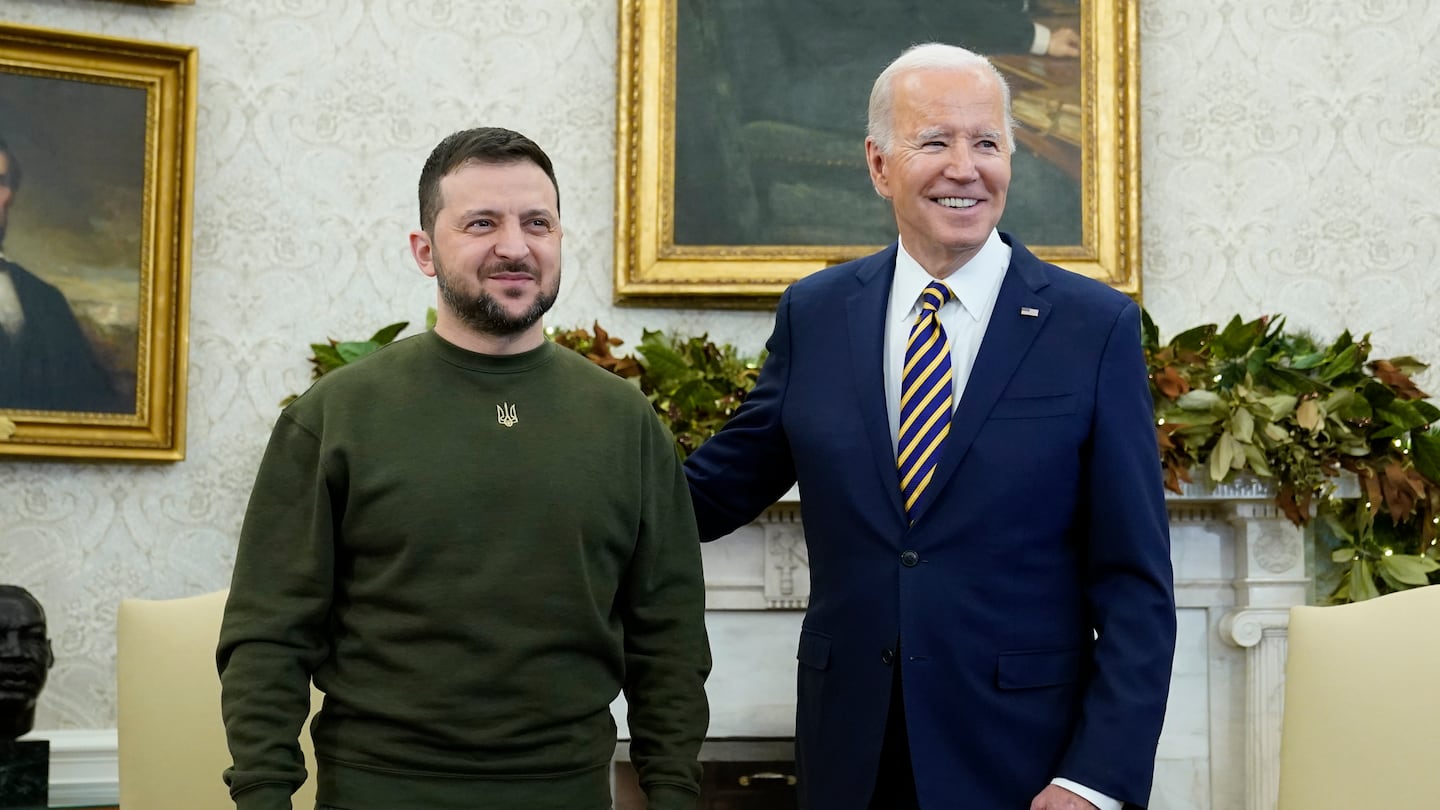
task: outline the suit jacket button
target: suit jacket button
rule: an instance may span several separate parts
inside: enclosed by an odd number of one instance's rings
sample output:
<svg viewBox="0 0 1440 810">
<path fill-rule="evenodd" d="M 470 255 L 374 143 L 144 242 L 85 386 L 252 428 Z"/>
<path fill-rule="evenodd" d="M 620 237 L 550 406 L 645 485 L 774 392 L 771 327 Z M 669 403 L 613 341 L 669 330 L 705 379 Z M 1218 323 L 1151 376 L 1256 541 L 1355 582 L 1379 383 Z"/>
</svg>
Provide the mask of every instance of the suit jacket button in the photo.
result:
<svg viewBox="0 0 1440 810">
<path fill-rule="evenodd" d="M 907 567 L 913 567 L 919 563 L 919 557 L 916 551 L 910 550 L 905 550 L 900 556 L 900 560 L 903 565 Z"/>
<path fill-rule="evenodd" d="M 888 666 L 892 664 L 894 659 L 894 650 L 887 648 L 882 650 L 881 657 L 882 663 Z"/>
</svg>

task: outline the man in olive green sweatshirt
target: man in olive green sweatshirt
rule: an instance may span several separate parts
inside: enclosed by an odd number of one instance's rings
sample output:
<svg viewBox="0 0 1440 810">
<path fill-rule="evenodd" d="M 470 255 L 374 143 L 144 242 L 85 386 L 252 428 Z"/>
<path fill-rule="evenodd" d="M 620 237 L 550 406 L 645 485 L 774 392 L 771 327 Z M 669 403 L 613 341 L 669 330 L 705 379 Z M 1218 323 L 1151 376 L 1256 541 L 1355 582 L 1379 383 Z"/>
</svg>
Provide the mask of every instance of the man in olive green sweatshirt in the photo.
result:
<svg viewBox="0 0 1440 810">
<path fill-rule="evenodd" d="M 217 656 L 232 765 L 223 775 L 239 810 L 287 809 L 306 774 L 297 740 L 308 711 L 310 682 L 326 695 L 313 724 L 318 806 L 354 810 L 600 810 L 610 807 L 608 769 L 617 736 L 609 705 L 623 689 L 629 708 L 630 752 L 652 810 L 694 808 L 699 790 L 698 751 L 709 721 L 704 682 L 710 668 L 698 541 L 688 490 L 670 438 L 639 389 L 544 338 L 542 316 L 554 302 L 560 282 L 559 192 L 550 160 L 534 142 L 507 129 L 483 128 L 458 132 L 439 143 L 424 166 L 419 184 L 420 226 L 409 238 L 419 268 L 439 284 L 435 330 L 396 342 L 323 377 L 281 414 L 264 457 L 245 517 Z"/>
</svg>

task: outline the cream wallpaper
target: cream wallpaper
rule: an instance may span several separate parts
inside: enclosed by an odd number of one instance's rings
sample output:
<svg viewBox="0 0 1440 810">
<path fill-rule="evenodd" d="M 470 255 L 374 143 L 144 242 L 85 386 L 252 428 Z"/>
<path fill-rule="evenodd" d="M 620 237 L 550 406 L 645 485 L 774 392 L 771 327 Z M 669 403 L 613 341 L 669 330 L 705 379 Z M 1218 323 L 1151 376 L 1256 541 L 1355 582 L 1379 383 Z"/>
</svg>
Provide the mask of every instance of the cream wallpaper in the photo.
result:
<svg viewBox="0 0 1440 810">
<path fill-rule="evenodd" d="M 170 598 L 225 587 L 250 482 L 282 397 L 307 385 L 306 343 L 328 336 L 357 337 L 393 320 L 421 318 L 434 293 L 408 256 L 405 235 L 416 219 L 414 186 L 423 158 L 440 136 L 486 122 L 531 134 L 556 159 L 568 231 L 564 290 L 548 323 L 565 326 L 599 322 L 632 345 L 644 326 L 703 332 L 757 352 L 772 321 L 767 313 L 616 308 L 611 303 L 616 0 L 197 0 L 194 6 L 162 7 L 101 0 L 4 0 L 0 20 L 199 46 L 200 63 L 187 460 L 162 466 L 0 460 L 0 581 L 26 585 L 47 605 L 58 662 L 42 699 L 37 729 L 114 726 L 113 627 L 117 602 L 124 597 Z M 1440 7 L 1425 0 L 1141 0 L 1144 300 L 1166 335 L 1201 322 L 1278 312 L 1327 339 L 1343 328 L 1373 333 L 1378 356 L 1405 353 L 1440 361 L 1440 338 L 1427 319 L 1437 295 L 1429 279 L 1440 242 L 1440 53 Z"/>
</svg>

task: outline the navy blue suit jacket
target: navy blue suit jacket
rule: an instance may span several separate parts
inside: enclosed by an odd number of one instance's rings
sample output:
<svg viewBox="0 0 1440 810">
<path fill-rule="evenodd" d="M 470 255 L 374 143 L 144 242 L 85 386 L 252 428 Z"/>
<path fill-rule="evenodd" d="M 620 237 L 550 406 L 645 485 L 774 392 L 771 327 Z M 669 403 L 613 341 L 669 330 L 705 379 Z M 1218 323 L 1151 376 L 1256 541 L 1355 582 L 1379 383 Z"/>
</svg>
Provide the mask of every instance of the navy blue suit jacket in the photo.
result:
<svg viewBox="0 0 1440 810">
<path fill-rule="evenodd" d="M 883 376 L 883 327 L 897 247 L 816 273 L 790 286 L 779 303 L 768 356 L 756 387 L 726 427 L 691 456 L 686 465 L 703 539 L 714 539 L 748 523 L 798 480 L 813 589 L 798 646 L 797 754 L 803 807 L 813 810 L 864 810 L 873 789 L 893 676 L 888 654 L 900 639 L 907 728 L 922 807 L 1021 810 L 1053 777 L 1065 777 L 1137 806 L 1147 803 L 1171 671 L 1176 623 L 1168 529 L 1136 303 L 1111 287 L 1042 262 L 1007 235 L 1014 253 L 931 486 L 939 491 L 909 525 L 904 514 L 888 424 Z"/>
</svg>

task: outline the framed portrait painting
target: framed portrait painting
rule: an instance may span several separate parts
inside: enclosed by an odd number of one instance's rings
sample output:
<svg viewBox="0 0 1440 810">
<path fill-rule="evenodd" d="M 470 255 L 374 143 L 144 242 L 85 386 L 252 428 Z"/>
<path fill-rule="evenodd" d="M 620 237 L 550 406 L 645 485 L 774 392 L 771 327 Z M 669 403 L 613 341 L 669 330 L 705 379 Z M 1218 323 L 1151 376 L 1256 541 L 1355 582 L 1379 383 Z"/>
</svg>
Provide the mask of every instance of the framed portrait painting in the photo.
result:
<svg viewBox="0 0 1440 810">
<path fill-rule="evenodd" d="M 891 207 L 871 187 L 864 151 L 868 98 L 875 77 L 909 45 L 930 40 L 960 45 L 988 56 L 1010 84 L 1017 139 L 1008 200 L 1000 228 L 1015 235 L 1042 258 L 1137 296 L 1140 290 L 1139 249 L 1136 14 L 1135 0 L 899 0 L 890 4 L 855 0 L 621 0 L 619 19 L 615 300 L 635 304 L 770 307 L 788 284 L 820 268 L 871 253 L 896 239 Z"/>
<path fill-rule="evenodd" d="M 179 460 L 184 454 L 187 331 L 197 54 L 194 48 L 0 23 L 0 455 L 92 459 Z"/>
</svg>

